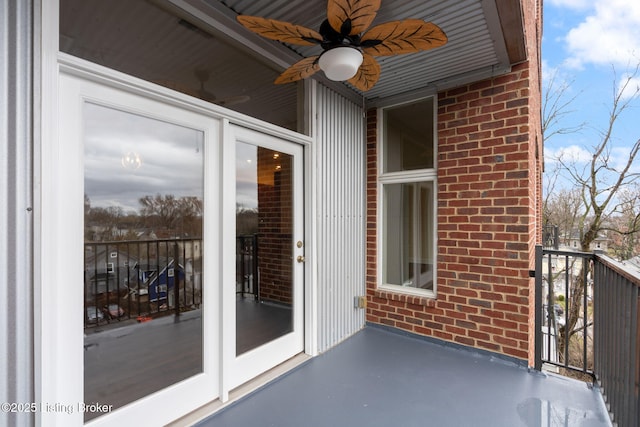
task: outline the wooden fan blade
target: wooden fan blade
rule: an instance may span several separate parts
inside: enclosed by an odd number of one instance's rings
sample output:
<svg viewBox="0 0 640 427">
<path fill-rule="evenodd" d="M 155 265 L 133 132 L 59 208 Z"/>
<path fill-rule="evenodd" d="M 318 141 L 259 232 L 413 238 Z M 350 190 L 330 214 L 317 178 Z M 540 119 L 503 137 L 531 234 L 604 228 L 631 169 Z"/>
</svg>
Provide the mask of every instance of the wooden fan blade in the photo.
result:
<svg viewBox="0 0 640 427">
<path fill-rule="evenodd" d="M 413 53 L 439 47 L 447 43 L 448 39 L 444 32 L 436 25 L 432 23 L 420 20 L 410 19 L 411 20 L 395 21 L 386 23 L 373 27 L 362 36 L 361 41 L 361 46 L 364 52 L 376 56 L 383 56 L 400 54 Z"/>
<path fill-rule="evenodd" d="M 302 26 L 296 25 L 286 22 L 245 15 L 238 15 L 237 20 L 248 29 L 266 38 L 270 39 L 298 45 L 312 45 L 320 43 L 323 37 L 317 32 Z"/>
<path fill-rule="evenodd" d="M 373 56 L 365 53 L 363 56 L 363 62 L 355 76 L 347 81 L 358 89 L 364 91 L 370 90 L 377 82 L 379 78 L 381 69 L 380 66 Z"/>
<path fill-rule="evenodd" d="M 320 70 L 318 63 L 319 56 L 313 56 L 304 59 L 294 64 L 282 73 L 274 82 L 276 84 L 284 84 L 300 80 L 308 77 L 314 74 Z"/>
<path fill-rule="evenodd" d="M 328 0 L 327 13 L 327 18 L 332 28 L 343 36 L 360 34 L 370 26 L 374 19 L 380 6 L 381 0 Z"/>
</svg>

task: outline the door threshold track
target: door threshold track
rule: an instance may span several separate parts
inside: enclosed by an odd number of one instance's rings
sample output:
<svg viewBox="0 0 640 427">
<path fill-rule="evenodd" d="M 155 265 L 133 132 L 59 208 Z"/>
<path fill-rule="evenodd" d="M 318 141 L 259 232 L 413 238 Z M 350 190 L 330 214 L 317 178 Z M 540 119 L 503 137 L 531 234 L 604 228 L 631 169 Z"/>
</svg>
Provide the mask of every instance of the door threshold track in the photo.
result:
<svg viewBox="0 0 640 427">
<path fill-rule="evenodd" d="M 294 369 L 312 358 L 313 357 L 305 353 L 301 353 L 249 381 L 232 390 L 229 394 L 229 400 L 224 403 L 217 399 L 174 421 L 168 424 L 167 427 L 182 427 L 191 426 L 243 398 Z"/>
</svg>

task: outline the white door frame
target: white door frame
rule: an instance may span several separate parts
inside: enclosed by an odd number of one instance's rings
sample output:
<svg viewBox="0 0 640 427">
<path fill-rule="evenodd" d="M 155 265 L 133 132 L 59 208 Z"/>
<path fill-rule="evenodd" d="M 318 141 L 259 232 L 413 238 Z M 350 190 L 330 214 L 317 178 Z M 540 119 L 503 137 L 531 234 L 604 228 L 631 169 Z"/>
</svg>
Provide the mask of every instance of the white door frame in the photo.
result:
<svg viewBox="0 0 640 427">
<path fill-rule="evenodd" d="M 223 397 L 229 391 L 285 361 L 304 350 L 304 319 L 305 267 L 303 262 L 296 262 L 296 257 L 305 255 L 305 247 L 293 247 L 292 267 L 294 287 L 293 298 L 293 331 L 259 347 L 237 356 L 236 351 L 236 299 L 235 286 L 228 286 L 235 283 L 236 199 L 236 142 L 272 149 L 293 156 L 293 214 L 294 218 L 292 244 L 297 241 L 305 242 L 304 215 L 304 147 L 296 143 L 239 126 L 230 125 L 225 127 L 225 139 L 223 149 L 223 225 L 222 238 L 224 247 L 222 304 L 223 368 Z"/>
<path fill-rule="evenodd" d="M 54 243 L 56 256 L 63 267 L 58 281 L 52 281 L 56 290 L 49 305 L 43 308 L 43 316 L 56 320 L 54 329 L 50 327 L 46 336 L 52 340 L 50 354 L 59 361 L 57 374 L 65 380 L 59 386 L 60 393 L 55 401 L 68 406 L 59 416 L 74 424 L 84 418 L 79 404 L 84 403 L 83 313 L 81 309 L 84 305 L 84 250 L 82 201 L 84 193 L 84 138 L 83 129 L 84 105 L 88 102 L 202 131 L 204 135 L 204 209 L 205 215 L 203 240 L 205 285 L 202 313 L 203 331 L 203 372 L 115 410 L 107 416 L 98 417 L 87 424 L 96 426 L 108 423 L 121 423 L 138 419 L 154 424 L 163 424 L 203 405 L 219 396 L 219 354 L 216 350 L 219 340 L 217 324 L 218 320 L 219 267 L 219 216 L 217 203 L 219 190 L 218 176 L 220 143 L 220 120 L 119 88 L 63 73 L 60 77 L 60 141 L 55 163 L 57 184 L 62 191 L 58 191 L 57 208 L 60 240 Z M 192 395 L 191 399 L 182 401 L 178 398 L 186 394 Z M 153 408 L 166 408 L 161 412 Z"/>
<path fill-rule="evenodd" d="M 60 242 L 69 238 L 69 223 L 82 224 L 81 209 L 70 215 L 61 195 L 80 178 L 83 170 L 81 156 L 76 153 L 63 165 L 60 159 L 79 147 L 70 147 L 58 137 L 61 129 L 58 118 L 60 93 L 59 82 L 61 71 L 72 76 L 144 97 L 195 113 L 220 120 L 219 135 L 224 144 L 231 137 L 231 123 L 297 144 L 302 146 L 305 176 L 304 180 L 305 255 L 307 259 L 304 275 L 304 353 L 316 355 L 316 309 L 313 250 L 312 232 L 314 219 L 309 210 L 312 206 L 312 138 L 264 122 L 193 98 L 68 55 L 50 51 L 57 43 L 47 41 L 43 47 L 42 74 L 42 104 L 38 133 L 39 141 L 35 171 L 38 197 L 35 204 L 40 213 L 35 239 L 36 320 L 34 324 L 36 349 L 35 377 L 37 402 L 79 403 L 83 382 L 81 377 L 70 378 L 65 374 L 73 367 L 82 366 L 82 353 L 67 352 L 66 348 L 82 348 L 82 335 L 74 334 L 68 341 L 68 346 L 62 347 L 59 338 L 65 335 L 65 326 L 78 320 L 71 313 L 60 310 L 58 304 L 63 296 L 58 291 L 69 278 L 69 260 L 77 258 L 79 264 L 83 258 L 82 244 L 76 243 L 77 249 L 67 251 L 60 247 Z M 82 425 L 82 416 L 77 413 L 71 415 L 59 412 L 39 412 L 36 416 L 37 425 Z M 227 400 L 230 387 L 224 369 L 223 354 L 219 353 L 219 379 L 217 389 L 220 401 Z M 43 31 L 43 38 L 57 41 L 57 25 L 50 22 L 46 26 L 43 19 L 43 30 L 55 28 L 55 36 Z M 311 123 L 312 97 L 306 96 L 307 107 L 305 113 L 307 123 Z M 49 2 L 45 2 L 42 12 L 51 11 L 46 21 L 57 16 L 57 4 L 52 13 Z M 114 415 L 95 419 L 95 423 L 116 421 Z M 81 228 L 77 227 L 75 241 L 82 242 Z M 181 400 L 191 400 L 192 393 L 185 393 Z M 312 86 L 307 84 L 305 94 L 310 95 Z M 219 217 L 218 223 L 221 232 L 224 219 Z M 225 316 L 224 309 L 219 311 L 220 322 Z M 220 254 L 220 262 L 229 262 Z"/>
</svg>

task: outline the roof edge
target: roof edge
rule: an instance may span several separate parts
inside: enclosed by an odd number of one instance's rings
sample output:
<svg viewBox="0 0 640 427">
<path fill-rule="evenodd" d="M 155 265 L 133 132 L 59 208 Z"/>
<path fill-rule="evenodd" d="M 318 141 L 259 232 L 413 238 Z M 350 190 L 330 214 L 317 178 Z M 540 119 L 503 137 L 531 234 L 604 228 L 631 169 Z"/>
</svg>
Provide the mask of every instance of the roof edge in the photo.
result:
<svg viewBox="0 0 640 427">
<path fill-rule="evenodd" d="M 523 11 L 521 2 L 517 0 L 496 0 L 495 2 L 504 39 L 509 60 L 511 64 L 516 64 L 527 60 L 527 50 L 524 26 Z"/>
</svg>

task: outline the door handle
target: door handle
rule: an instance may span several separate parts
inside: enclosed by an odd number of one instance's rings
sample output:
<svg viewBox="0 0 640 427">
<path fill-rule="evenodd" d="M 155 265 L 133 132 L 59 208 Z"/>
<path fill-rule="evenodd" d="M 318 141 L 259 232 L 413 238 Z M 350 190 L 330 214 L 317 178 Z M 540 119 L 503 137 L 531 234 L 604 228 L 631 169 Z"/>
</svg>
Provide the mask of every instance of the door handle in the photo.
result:
<svg viewBox="0 0 640 427">
<path fill-rule="evenodd" d="M 298 263 L 302 263 L 305 262 L 305 257 L 301 255 L 297 256 L 297 261 Z"/>
</svg>

